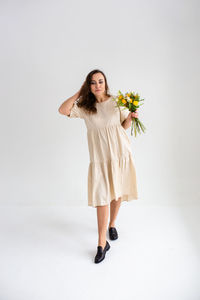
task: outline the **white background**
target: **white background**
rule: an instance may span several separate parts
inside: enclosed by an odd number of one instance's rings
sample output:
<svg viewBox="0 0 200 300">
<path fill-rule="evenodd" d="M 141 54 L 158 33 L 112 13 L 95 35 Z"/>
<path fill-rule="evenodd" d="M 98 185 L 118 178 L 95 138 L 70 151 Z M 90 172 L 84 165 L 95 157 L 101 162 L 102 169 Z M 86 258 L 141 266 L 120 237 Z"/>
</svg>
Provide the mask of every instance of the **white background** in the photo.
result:
<svg viewBox="0 0 200 300">
<path fill-rule="evenodd" d="M 0 179 L 2 270 L 0 278 L 2 300 L 19 299 L 80 299 L 110 299 L 114 295 L 116 300 L 166 300 L 199 300 L 199 282 L 199 219 L 198 212 L 200 201 L 199 180 L 200 176 L 199 101 L 200 76 L 199 1 L 160 1 L 156 0 L 92 1 L 13 1 L 0 1 L 1 57 L 1 91 L 0 128 L 1 132 Z M 88 270 L 88 257 L 93 258 L 96 249 L 97 233 L 92 231 L 96 223 L 95 208 L 87 208 L 87 179 L 89 160 L 86 126 L 82 119 L 71 119 L 58 113 L 60 104 L 78 91 L 89 72 L 96 68 L 105 72 L 111 93 L 136 91 L 145 99 L 144 104 L 139 110 L 139 117 L 147 129 L 146 133 L 135 137 L 130 135 L 130 128 L 126 131 L 131 141 L 137 177 L 139 200 L 123 204 L 119 218 L 119 244 L 112 244 L 109 257 L 97 267 L 92 262 Z"/>
<path fill-rule="evenodd" d="M 85 122 L 79 119 L 70 119 L 58 113 L 58 108 L 62 102 L 79 90 L 86 76 L 92 69 L 99 68 L 105 72 L 111 93 L 116 94 L 119 89 L 124 92 L 134 90 L 138 92 L 145 101 L 139 112 L 139 117 L 148 130 L 136 138 L 130 136 L 130 127 L 127 131 L 131 139 L 138 181 L 139 198 L 147 204 L 156 203 L 191 203 L 200 201 L 199 182 L 200 171 L 199 110 L 199 31 L 198 1 L 103 1 L 99 2 L 86 0 L 77 2 L 71 1 L 10 1 L 1 3 L 1 137 L 1 204 L 61 204 L 87 205 L 87 171 L 89 160 Z"/>
</svg>

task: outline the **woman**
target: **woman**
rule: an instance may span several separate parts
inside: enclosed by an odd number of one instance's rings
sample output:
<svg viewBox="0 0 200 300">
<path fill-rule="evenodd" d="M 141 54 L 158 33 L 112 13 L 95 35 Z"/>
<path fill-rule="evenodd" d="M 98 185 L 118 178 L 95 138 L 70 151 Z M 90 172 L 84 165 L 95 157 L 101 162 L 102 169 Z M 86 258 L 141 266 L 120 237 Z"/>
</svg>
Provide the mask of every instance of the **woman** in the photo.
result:
<svg viewBox="0 0 200 300">
<path fill-rule="evenodd" d="M 106 76 L 102 71 L 95 69 L 88 74 L 84 83 L 79 91 L 74 95 L 66 100 L 59 108 L 60 113 L 71 118 L 79 118 L 84 119 L 87 129 L 87 134 L 90 162 L 88 169 L 88 205 L 97 208 L 98 240 L 97 252 L 94 260 L 95 264 L 101 262 L 105 257 L 106 251 L 110 249 L 110 245 L 106 239 L 107 226 L 109 213 L 109 204 L 110 206 L 110 220 L 108 228 L 110 240 L 118 239 L 118 233 L 115 224 L 116 218 L 120 207 L 121 201 L 129 201 L 133 199 L 138 199 L 137 189 L 136 174 L 131 151 L 131 144 L 125 130 L 131 126 L 131 116 L 138 117 L 138 112 L 132 113 L 117 106 L 115 101 L 113 101 L 113 96 L 109 92 Z"/>
</svg>

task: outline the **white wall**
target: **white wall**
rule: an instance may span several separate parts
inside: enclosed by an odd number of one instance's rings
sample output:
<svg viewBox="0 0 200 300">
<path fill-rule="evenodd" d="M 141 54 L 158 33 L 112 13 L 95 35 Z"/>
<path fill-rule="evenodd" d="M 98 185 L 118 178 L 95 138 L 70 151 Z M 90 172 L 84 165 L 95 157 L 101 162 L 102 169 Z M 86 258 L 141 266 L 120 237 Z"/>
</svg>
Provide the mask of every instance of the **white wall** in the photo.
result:
<svg viewBox="0 0 200 300">
<path fill-rule="evenodd" d="M 137 138 L 131 137 L 129 128 L 128 133 L 131 140 L 138 181 L 138 190 L 141 202 L 145 204 L 195 203 L 200 202 L 199 182 L 200 172 L 199 155 L 200 151 L 199 130 L 199 47 L 199 1 L 146 1 L 142 0 L 134 1 L 43 1 L 13 1 L 1 2 L 1 116 L 1 148 L 0 198 L 1 204 L 46 204 L 87 205 L 87 175 L 89 160 L 85 122 L 79 119 L 70 119 L 58 113 L 58 108 L 63 101 L 79 90 L 87 74 L 95 68 L 99 68 L 105 72 L 111 92 L 135 90 L 145 99 L 144 105 L 139 112 L 139 116 L 147 128 L 147 132 Z"/>
</svg>

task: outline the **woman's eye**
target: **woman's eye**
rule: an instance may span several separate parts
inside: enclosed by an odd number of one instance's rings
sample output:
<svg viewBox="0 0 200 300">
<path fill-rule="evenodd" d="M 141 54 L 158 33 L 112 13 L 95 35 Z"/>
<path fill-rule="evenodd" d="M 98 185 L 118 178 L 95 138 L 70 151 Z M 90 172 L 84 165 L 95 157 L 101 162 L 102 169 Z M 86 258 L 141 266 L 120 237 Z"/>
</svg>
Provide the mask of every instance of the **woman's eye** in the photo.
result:
<svg viewBox="0 0 200 300">
<path fill-rule="evenodd" d="M 95 82 L 91 82 L 91 84 L 97 84 Z M 102 81 L 98 82 L 101 84 L 104 82 Z"/>
</svg>

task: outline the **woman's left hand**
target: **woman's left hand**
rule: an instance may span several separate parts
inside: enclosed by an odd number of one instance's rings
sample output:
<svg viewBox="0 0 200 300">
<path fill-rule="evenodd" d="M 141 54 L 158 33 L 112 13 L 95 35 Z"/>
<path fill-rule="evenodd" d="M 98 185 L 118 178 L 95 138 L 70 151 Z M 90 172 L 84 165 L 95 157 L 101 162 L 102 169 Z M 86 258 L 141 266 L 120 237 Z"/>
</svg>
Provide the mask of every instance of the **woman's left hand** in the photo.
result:
<svg viewBox="0 0 200 300">
<path fill-rule="evenodd" d="M 132 118 L 133 117 L 138 118 L 138 110 L 136 110 L 136 111 L 131 113 L 130 111 L 130 117 Z"/>
</svg>

